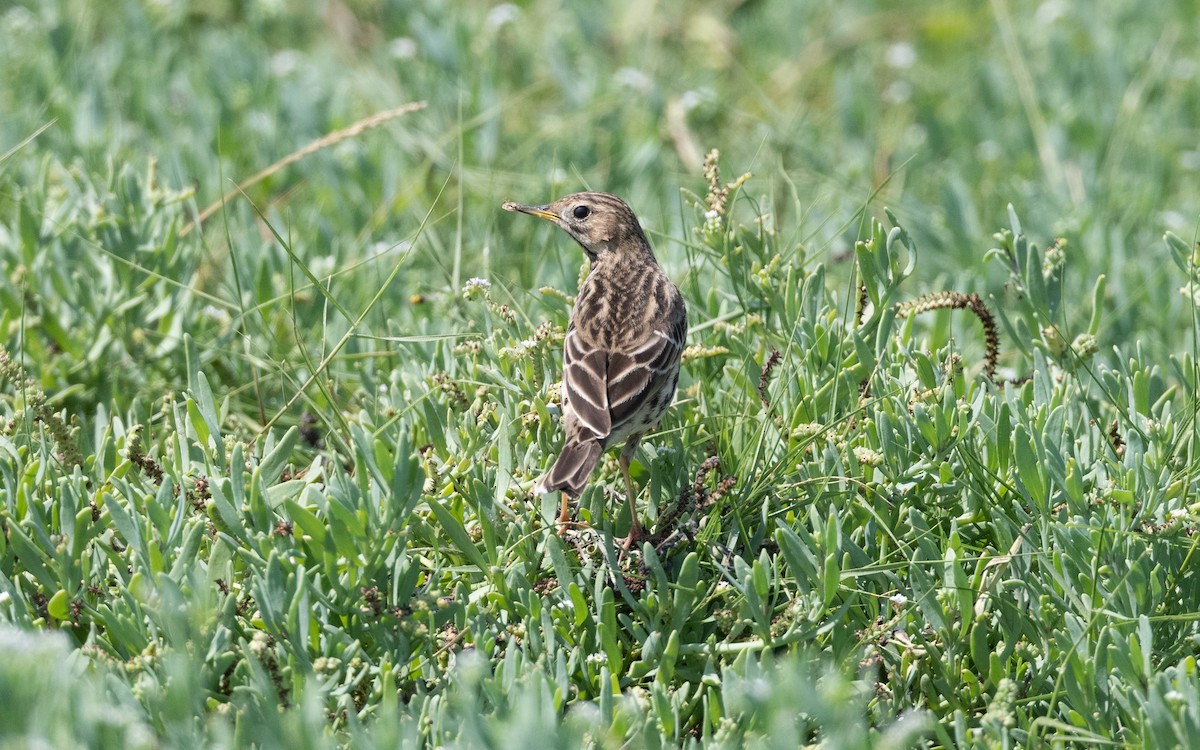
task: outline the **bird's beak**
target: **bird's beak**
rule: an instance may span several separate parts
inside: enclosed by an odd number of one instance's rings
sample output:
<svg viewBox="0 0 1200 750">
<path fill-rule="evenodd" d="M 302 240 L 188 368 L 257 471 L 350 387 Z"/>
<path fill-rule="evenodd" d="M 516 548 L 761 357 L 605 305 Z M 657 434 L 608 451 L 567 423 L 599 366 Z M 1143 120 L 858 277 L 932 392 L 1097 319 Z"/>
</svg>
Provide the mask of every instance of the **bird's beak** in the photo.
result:
<svg viewBox="0 0 1200 750">
<path fill-rule="evenodd" d="M 548 210 L 548 206 L 535 206 L 518 204 L 511 201 L 506 201 L 502 204 L 502 208 L 507 211 L 524 213 L 556 223 L 559 221 L 559 216 Z"/>
</svg>

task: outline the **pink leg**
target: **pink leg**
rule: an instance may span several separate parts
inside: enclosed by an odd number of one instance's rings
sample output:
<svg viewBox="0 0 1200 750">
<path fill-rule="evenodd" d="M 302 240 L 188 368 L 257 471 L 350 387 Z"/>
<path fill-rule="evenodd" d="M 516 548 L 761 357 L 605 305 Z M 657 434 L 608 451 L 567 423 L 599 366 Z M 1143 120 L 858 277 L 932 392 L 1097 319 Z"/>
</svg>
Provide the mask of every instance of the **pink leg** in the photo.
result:
<svg viewBox="0 0 1200 750">
<path fill-rule="evenodd" d="M 640 435 L 628 438 L 620 454 L 619 462 L 626 488 L 628 502 L 631 514 L 631 526 L 629 535 L 621 543 L 622 548 L 627 551 L 643 538 L 643 532 L 639 520 L 635 500 L 636 496 L 630 474 L 630 465 L 640 439 Z"/>
</svg>

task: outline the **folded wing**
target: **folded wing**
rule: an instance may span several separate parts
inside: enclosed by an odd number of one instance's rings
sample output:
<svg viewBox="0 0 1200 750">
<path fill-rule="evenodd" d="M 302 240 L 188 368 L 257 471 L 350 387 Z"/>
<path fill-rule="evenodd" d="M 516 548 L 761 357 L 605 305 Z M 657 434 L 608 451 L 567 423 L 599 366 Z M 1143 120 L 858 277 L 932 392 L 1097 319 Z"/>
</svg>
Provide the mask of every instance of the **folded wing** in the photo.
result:
<svg viewBox="0 0 1200 750">
<path fill-rule="evenodd" d="M 627 424 L 645 417 L 643 407 L 648 399 L 653 399 L 666 387 L 673 388 L 686 331 L 686 316 L 681 312 L 668 319 L 662 328 L 652 328 L 633 346 L 625 350 L 608 350 L 598 347 L 590 349 L 574 327 L 568 332 L 564 349 L 564 396 L 577 417 L 581 431 L 580 439 L 592 438 L 603 442 Z"/>
</svg>

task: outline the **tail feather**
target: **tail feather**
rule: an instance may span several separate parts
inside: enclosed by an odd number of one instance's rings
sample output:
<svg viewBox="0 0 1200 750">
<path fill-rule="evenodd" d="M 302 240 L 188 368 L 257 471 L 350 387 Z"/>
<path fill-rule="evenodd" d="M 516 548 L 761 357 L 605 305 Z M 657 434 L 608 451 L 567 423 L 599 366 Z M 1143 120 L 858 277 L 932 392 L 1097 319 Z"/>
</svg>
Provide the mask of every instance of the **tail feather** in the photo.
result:
<svg viewBox="0 0 1200 750">
<path fill-rule="evenodd" d="M 552 467 L 541 479 L 535 488 L 535 493 L 542 494 L 561 490 L 573 497 L 577 497 L 587 484 L 603 452 L 600 442 L 594 440 L 566 443 Z"/>
</svg>

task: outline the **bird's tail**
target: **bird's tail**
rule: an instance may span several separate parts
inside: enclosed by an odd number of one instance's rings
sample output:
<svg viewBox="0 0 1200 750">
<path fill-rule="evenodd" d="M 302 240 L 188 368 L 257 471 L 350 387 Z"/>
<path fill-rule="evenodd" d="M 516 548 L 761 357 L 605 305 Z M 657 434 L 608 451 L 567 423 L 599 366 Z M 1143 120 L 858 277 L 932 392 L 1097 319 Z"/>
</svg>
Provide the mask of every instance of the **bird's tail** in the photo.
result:
<svg viewBox="0 0 1200 750">
<path fill-rule="evenodd" d="M 602 454 L 603 450 L 599 442 L 594 439 L 575 442 L 568 442 L 551 468 L 539 481 L 535 489 L 535 493 L 542 494 L 561 490 L 573 497 L 577 497 L 587 484 Z"/>
</svg>

